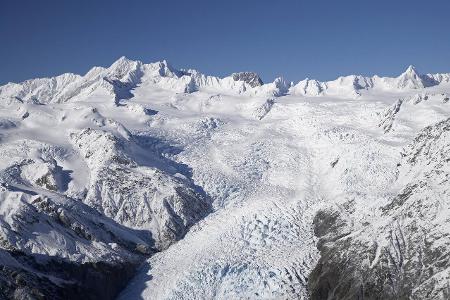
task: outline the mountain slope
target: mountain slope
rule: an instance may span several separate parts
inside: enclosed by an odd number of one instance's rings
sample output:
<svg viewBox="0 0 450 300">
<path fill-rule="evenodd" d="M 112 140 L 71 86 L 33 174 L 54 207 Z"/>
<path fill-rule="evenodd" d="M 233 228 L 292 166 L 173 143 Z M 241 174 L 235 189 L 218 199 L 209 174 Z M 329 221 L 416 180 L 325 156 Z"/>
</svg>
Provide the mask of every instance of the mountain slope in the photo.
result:
<svg viewBox="0 0 450 300">
<path fill-rule="evenodd" d="M 345 208 L 330 208 L 322 210 L 317 214 L 314 222 L 316 235 L 320 237 L 319 244 L 321 259 L 310 276 L 311 299 L 333 298 L 342 299 L 369 298 L 398 299 L 444 299 L 449 297 L 448 281 L 449 267 L 447 258 L 450 239 L 448 225 L 450 220 L 448 202 L 449 196 L 450 144 L 450 119 L 446 119 L 421 131 L 402 155 L 397 182 L 393 183 L 400 187 L 398 192 L 385 204 L 379 207 L 376 215 L 363 217 L 365 221 L 361 228 L 356 229 L 346 218 L 349 213 L 355 213 L 355 207 L 351 203 Z"/>
</svg>

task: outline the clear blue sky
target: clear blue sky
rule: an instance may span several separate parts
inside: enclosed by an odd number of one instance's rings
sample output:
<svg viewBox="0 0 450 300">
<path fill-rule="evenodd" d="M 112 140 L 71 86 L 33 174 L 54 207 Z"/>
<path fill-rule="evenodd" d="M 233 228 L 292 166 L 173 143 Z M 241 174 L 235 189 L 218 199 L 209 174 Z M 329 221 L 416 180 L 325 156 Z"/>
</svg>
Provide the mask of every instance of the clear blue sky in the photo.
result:
<svg viewBox="0 0 450 300">
<path fill-rule="evenodd" d="M 271 81 L 281 74 L 288 80 L 297 81 L 306 77 L 327 80 L 346 74 L 381 75 L 396 75 L 413 63 L 421 72 L 450 72 L 450 0 L 423 1 L 409 0 L 367 0 L 294 1 L 287 0 L 267 1 L 223 0 L 144 1 L 46 0 L 2 0 L 0 8 L 0 85 L 9 81 L 17 82 L 30 78 L 52 76 L 65 72 L 84 73 L 94 65 L 107 66 L 122 55 L 147 62 L 166 59 L 178 68 L 194 68 L 206 74 L 224 76 L 232 72 L 248 70 L 258 72 L 265 81 Z"/>
</svg>

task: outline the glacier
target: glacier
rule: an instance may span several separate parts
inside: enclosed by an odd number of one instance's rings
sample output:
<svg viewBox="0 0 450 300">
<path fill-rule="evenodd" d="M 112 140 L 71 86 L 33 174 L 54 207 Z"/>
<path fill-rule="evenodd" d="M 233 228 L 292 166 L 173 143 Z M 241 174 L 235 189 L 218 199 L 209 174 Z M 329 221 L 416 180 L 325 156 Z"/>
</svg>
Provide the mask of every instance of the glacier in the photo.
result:
<svg viewBox="0 0 450 300">
<path fill-rule="evenodd" d="M 446 299 L 450 296 L 450 230 L 450 73 L 421 74 L 412 65 L 397 77 L 351 75 L 324 82 L 309 78 L 294 84 L 281 77 L 265 84 L 255 72 L 237 72 L 223 78 L 203 74 L 196 70 L 175 68 L 166 61 L 146 63 L 121 57 L 109 67 L 94 67 L 84 75 L 69 74 L 0 85 L 0 273 L 0 298 L 23 299 L 279 299 Z"/>
</svg>

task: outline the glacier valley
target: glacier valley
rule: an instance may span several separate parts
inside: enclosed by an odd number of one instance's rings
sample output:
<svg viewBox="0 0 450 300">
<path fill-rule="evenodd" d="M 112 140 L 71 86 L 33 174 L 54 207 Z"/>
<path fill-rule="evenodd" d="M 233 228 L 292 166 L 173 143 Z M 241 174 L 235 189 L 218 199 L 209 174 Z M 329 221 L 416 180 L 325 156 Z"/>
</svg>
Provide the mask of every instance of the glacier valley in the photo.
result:
<svg viewBox="0 0 450 300">
<path fill-rule="evenodd" d="M 280 77 L 266 84 L 254 72 L 239 72 L 224 78 L 206 75 L 194 70 L 175 69 L 166 61 L 147 64 L 122 57 L 107 68 L 95 67 L 84 75 L 69 74 L 0 85 L 0 299 L 385 299 L 450 299 L 450 74 L 421 74 L 412 66 L 397 77 L 369 77 L 352 75 L 325 82 L 308 79 L 293 84 Z"/>
</svg>

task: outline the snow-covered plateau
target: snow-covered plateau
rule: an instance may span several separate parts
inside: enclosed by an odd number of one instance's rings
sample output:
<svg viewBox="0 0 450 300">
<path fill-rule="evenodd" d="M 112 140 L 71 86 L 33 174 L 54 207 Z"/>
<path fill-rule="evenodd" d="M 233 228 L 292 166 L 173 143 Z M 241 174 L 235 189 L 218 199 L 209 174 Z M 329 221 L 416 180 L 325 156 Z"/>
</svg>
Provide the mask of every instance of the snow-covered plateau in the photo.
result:
<svg viewBox="0 0 450 300">
<path fill-rule="evenodd" d="M 344 76 L 329 82 L 306 79 L 295 84 L 280 78 L 266 84 L 253 72 L 234 73 L 224 78 L 208 76 L 194 70 L 177 70 L 165 61 L 147 64 L 122 57 L 107 68 L 95 67 L 83 76 L 68 74 L 0 86 L 0 299 L 283 299 L 450 299 L 450 74 L 421 74 L 412 66 L 397 77 Z"/>
</svg>

